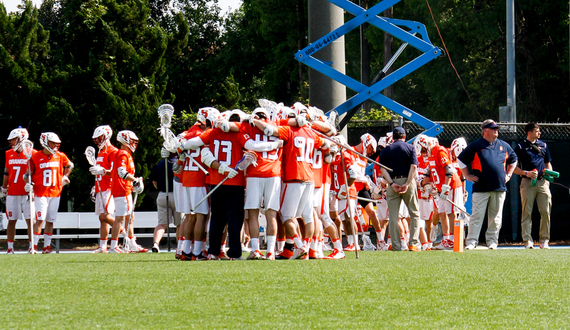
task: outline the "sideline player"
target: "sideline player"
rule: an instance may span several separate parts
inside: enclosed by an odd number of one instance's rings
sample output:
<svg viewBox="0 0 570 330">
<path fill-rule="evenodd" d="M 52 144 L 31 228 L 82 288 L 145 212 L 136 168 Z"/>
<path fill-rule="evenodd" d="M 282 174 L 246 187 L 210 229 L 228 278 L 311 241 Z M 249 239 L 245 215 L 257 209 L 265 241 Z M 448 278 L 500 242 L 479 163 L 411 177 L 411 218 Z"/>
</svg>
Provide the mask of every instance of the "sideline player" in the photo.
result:
<svg viewBox="0 0 570 330">
<path fill-rule="evenodd" d="M 55 133 L 51 132 L 41 133 L 40 143 L 44 150 L 35 153 L 30 160 L 31 183 L 26 183 L 25 188 L 26 192 L 33 190 L 35 197 L 36 222 L 34 226 L 34 249 L 36 251 L 44 222 L 46 222 L 44 233 L 44 244 L 42 253 L 47 254 L 52 253 L 51 244 L 51 240 L 53 232 L 53 225 L 57 218 L 57 214 L 60 202 L 61 192 L 64 186 L 70 183 L 69 176 L 74 166 L 65 154 L 59 151 L 61 141 Z"/>
<path fill-rule="evenodd" d="M 135 193 L 141 193 L 144 189 L 143 181 L 142 177 L 135 178 L 135 167 L 132 154 L 137 148 L 139 139 L 134 132 L 128 130 L 124 130 L 117 133 L 117 141 L 121 143 L 121 148 L 116 152 L 113 165 L 112 174 L 112 194 L 114 198 L 115 206 L 115 221 L 112 227 L 112 234 L 110 252 L 113 253 L 138 252 L 146 252 L 149 250 L 137 244 L 134 236 L 133 219 L 131 216 L 134 206 L 131 194 L 134 188 Z M 126 251 L 121 250 L 118 246 L 118 238 L 121 227 L 124 221 L 129 224 L 128 237 L 128 244 L 125 244 Z"/>
<path fill-rule="evenodd" d="M 30 208 L 30 202 L 28 198 L 28 193 L 24 190 L 25 182 L 25 177 L 28 167 L 28 161 L 23 152 L 22 142 L 28 139 L 29 135 L 27 130 L 23 128 L 16 128 L 10 132 L 8 139 L 10 149 L 6 151 L 6 159 L 3 180 L 3 184 L 0 190 L 0 197 L 6 196 L 6 214 L 8 219 L 7 236 L 7 254 L 14 254 L 13 246 L 16 230 L 16 223 L 19 218 L 23 214 L 28 227 L 29 247 L 28 253 L 34 253 L 30 223 L 31 219 Z M 33 149 L 33 154 L 37 151 Z"/>
<path fill-rule="evenodd" d="M 98 216 L 100 221 L 100 235 L 99 246 L 93 253 L 107 253 L 107 242 L 110 230 L 114 222 L 114 216 L 115 206 L 113 197 L 111 191 L 111 170 L 113 167 L 113 159 L 118 149 L 110 142 L 113 132 L 110 126 L 106 125 L 102 125 L 95 129 L 92 138 L 99 150 L 97 156 L 97 161 L 96 165 L 89 168 L 90 173 L 95 176 L 95 212 Z"/>
</svg>

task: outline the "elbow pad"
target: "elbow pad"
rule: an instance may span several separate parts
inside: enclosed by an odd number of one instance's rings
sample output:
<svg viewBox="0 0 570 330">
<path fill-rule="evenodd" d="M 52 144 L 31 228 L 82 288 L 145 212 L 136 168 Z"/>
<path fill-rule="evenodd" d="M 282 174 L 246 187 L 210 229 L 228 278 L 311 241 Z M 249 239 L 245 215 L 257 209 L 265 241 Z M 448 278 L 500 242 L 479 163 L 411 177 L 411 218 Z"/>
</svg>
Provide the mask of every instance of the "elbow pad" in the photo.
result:
<svg viewBox="0 0 570 330">
<path fill-rule="evenodd" d="M 179 162 L 175 162 L 173 165 L 173 173 L 178 174 L 180 174 L 182 171 L 184 166 L 179 164 Z"/>
<path fill-rule="evenodd" d="M 278 128 L 272 125 L 266 125 L 265 129 L 264 130 L 264 134 L 268 136 L 274 136 L 274 134 L 278 132 Z"/>
<path fill-rule="evenodd" d="M 119 167 L 117 170 L 117 172 L 120 178 L 125 179 L 126 179 L 129 173 L 127 171 L 125 167 Z"/>
<path fill-rule="evenodd" d="M 356 179 L 360 177 L 360 173 L 358 171 L 358 165 L 352 165 L 347 169 L 348 175 L 351 179 Z"/>
<path fill-rule="evenodd" d="M 456 174 L 456 172 L 455 168 L 451 167 L 453 166 L 447 165 L 445 167 L 445 176 L 448 177 L 452 177 L 455 172 Z"/>
<path fill-rule="evenodd" d="M 329 164 L 332 162 L 332 158 L 333 159 L 331 154 L 327 154 L 325 157 L 325 163 Z"/>
<path fill-rule="evenodd" d="M 201 137 L 195 137 L 183 142 L 183 145 L 182 145 L 185 150 L 196 150 L 200 147 L 204 145 L 203 141 L 199 138 Z"/>
<path fill-rule="evenodd" d="M 201 160 L 206 166 L 211 167 L 211 165 L 216 159 L 212 153 L 209 148 L 203 148 L 201 151 Z"/>
</svg>

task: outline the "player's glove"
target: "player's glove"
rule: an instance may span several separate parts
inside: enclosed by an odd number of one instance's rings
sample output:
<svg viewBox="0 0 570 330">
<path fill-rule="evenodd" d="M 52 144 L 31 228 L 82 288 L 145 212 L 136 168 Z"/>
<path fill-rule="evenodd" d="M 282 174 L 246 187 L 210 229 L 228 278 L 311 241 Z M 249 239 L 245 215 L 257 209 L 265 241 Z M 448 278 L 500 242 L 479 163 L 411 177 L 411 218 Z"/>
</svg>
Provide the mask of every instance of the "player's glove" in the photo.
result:
<svg viewBox="0 0 570 330">
<path fill-rule="evenodd" d="M 96 201 L 96 193 L 95 186 L 93 186 L 90 192 L 90 198 L 93 203 L 97 202 Z"/>
<path fill-rule="evenodd" d="M 90 167 L 89 170 L 92 175 L 105 175 L 106 173 L 106 171 L 104 167 L 97 165 Z"/>
<path fill-rule="evenodd" d="M 463 200 L 465 205 L 467 202 L 468 196 L 468 192 L 465 190 L 463 196 Z"/>
<path fill-rule="evenodd" d="M 223 121 L 219 123 L 218 122 L 218 126 L 223 132 L 227 132 L 226 133 L 230 131 L 230 125 L 228 121 Z"/>
<path fill-rule="evenodd" d="M 0 187 L 0 198 L 4 198 L 7 194 L 7 189 L 3 187 Z"/>
<path fill-rule="evenodd" d="M 68 176 L 64 175 L 62 178 L 62 186 L 64 186 L 70 183 L 70 178 L 69 180 Z"/>
<path fill-rule="evenodd" d="M 440 199 L 444 201 L 448 199 L 449 197 L 449 193 L 451 189 L 451 188 L 449 185 L 445 184 L 443 184 L 441 190 L 441 191 L 439 195 Z"/>
<path fill-rule="evenodd" d="M 170 153 L 166 148 L 162 147 L 161 150 L 161 157 L 164 158 L 168 158 L 170 154 Z"/>
<path fill-rule="evenodd" d="M 33 183 L 26 183 L 24 187 L 24 188 L 26 192 L 30 192 L 33 191 Z"/>
<path fill-rule="evenodd" d="M 337 197 L 338 198 L 343 200 L 348 198 L 348 193 L 346 187 L 346 185 L 342 185 L 339 190 Z"/>
<path fill-rule="evenodd" d="M 185 150 L 185 145 L 187 141 L 185 138 L 179 138 L 178 140 L 177 153 L 180 154 L 184 152 Z"/>
<path fill-rule="evenodd" d="M 309 120 L 307 118 L 306 114 L 300 114 L 300 115 L 296 117 L 296 119 L 298 127 L 303 127 L 307 124 Z"/>
<path fill-rule="evenodd" d="M 133 185 L 134 191 L 136 194 L 141 194 L 144 190 L 144 186 L 143 179 L 142 177 L 138 177 L 133 181 Z"/>
<path fill-rule="evenodd" d="M 234 178 L 238 173 L 237 171 L 224 164 L 220 164 L 219 168 L 218 169 L 218 173 L 222 175 L 225 175 L 230 179 Z M 227 172 L 228 172 L 228 174 L 224 174 Z"/>
</svg>

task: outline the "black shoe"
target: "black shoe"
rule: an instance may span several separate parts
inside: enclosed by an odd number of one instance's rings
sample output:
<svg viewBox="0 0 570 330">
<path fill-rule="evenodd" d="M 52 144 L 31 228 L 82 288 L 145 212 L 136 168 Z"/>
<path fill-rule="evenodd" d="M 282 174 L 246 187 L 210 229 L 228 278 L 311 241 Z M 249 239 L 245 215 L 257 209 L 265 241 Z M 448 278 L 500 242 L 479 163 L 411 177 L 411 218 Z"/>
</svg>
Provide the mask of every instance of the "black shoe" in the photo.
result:
<svg viewBox="0 0 570 330">
<path fill-rule="evenodd" d="M 194 260 L 193 257 L 192 253 L 186 254 L 186 253 L 182 251 L 181 255 L 180 256 L 179 260 L 184 261 L 189 261 Z"/>
<path fill-rule="evenodd" d="M 159 248 L 157 244 L 153 244 L 152 248 L 152 252 L 155 253 L 159 253 L 159 251 L 160 253 Z"/>
</svg>

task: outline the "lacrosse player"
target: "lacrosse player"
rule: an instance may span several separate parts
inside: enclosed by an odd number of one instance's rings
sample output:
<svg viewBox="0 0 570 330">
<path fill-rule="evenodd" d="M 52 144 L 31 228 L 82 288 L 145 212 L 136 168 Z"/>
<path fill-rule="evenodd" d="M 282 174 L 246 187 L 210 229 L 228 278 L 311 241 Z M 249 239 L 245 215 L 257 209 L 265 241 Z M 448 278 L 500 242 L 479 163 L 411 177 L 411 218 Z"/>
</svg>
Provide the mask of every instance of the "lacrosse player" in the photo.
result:
<svg viewBox="0 0 570 330">
<path fill-rule="evenodd" d="M 111 192 L 111 170 L 113 166 L 113 160 L 118 149 L 110 142 L 113 132 L 110 126 L 106 125 L 102 125 L 95 129 L 92 138 L 98 148 L 98 152 L 96 160 L 96 165 L 89 168 L 90 173 L 95 176 L 96 183 L 94 187 L 95 191 L 95 212 L 98 216 L 100 221 L 100 235 L 99 246 L 93 253 L 107 253 L 107 242 L 110 230 L 114 223 L 114 216 L 115 208 L 114 199 Z"/>
<path fill-rule="evenodd" d="M 6 151 L 6 159 L 2 186 L 0 189 L 0 198 L 6 197 L 6 214 L 8 219 L 7 236 L 7 254 L 14 254 L 14 249 L 13 247 L 16 229 L 16 222 L 20 217 L 23 214 L 28 226 L 29 246 L 28 253 L 34 253 L 33 242 L 31 238 L 32 230 L 30 223 L 31 216 L 30 211 L 30 202 L 28 194 L 25 190 L 25 178 L 28 168 L 28 161 L 23 152 L 22 142 L 28 139 L 29 135 L 27 130 L 23 128 L 16 128 L 10 132 L 8 139 L 10 149 Z M 35 153 L 36 149 L 31 152 Z"/>
<path fill-rule="evenodd" d="M 52 253 L 51 244 L 51 240 L 53 232 L 53 225 L 57 218 L 61 192 L 63 187 L 70 183 L 69 176 L 74 166 L 65 154 L 59 151 L 61 141 L 55 133 L 51 132 L 41 133 L 40 139 L 40 143 L 43 148 L 41 152 L 35 152 L 30 160 L 31 183 L 25 184 L 25 192 L 33 191 L 35 195 L 35 202 L 36 222 L 34 226 L 34 250 L 37 250 L 37 246 L 44 222 L 46 221 L 44 233 L 44 245 L 42 253 L 47 254 Z"/>
<path fill-rule="evenodd" d="M 137 148 L 139 139 L 134 132 L 128 130 L 124 130 L 117 133 L 117 141 L 121 144 L 121 148 L 116 152 L 111 173 L 112 181 L 112 194 L 114 198 L 115 208 L 115 220 L 112 227 L 112 233 L 110 253 L 148 252 L 148 249 L 144 248 L 137 244 L 134 235 L 133 220 L 132 213 L 134 208 L 132 194 L 133 190 L 136 194 L 142 193 L 144 189 L 143 181 L 142 177 L 135 177 L 135 166 L 132 154 Z M 125 251 L 121 250 L 118 245 L 118 239 L 121 227 L 124 221 L 128 229 L 128 237 L 125 246 Z"/>
</svg>

